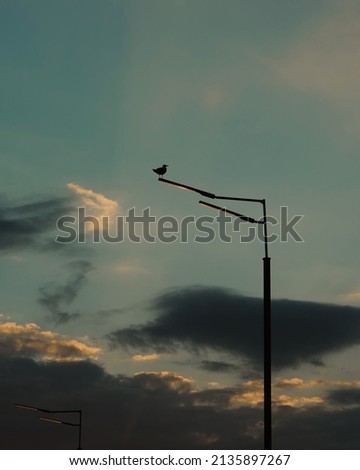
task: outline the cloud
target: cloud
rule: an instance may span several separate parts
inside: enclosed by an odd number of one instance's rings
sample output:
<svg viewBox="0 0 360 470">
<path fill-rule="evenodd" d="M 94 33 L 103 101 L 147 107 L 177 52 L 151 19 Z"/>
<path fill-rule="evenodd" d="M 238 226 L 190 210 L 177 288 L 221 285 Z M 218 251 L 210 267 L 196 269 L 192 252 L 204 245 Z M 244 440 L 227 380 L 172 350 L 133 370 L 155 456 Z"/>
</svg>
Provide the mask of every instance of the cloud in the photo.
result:
<svg viewBox="0 0 360 470">
<path fill-rule="evenodd" d="M 260 371 L 262 367 L 262 299 L 242 296 L 233 291 L 217 288 L 201 288 L 186 288 L 169 292 L 156 298 L 151 307 L 155 312 L 155 318 L 146 323 L 116 330 L 110 333 L 107 337 L 112 347 L 135 348 L 144 352 L 153 351 L 160 353 L 171 352 L 184 348 L 199 352 L 206 350 L 220 351 L 241 358 L 244 372 L 248 366 Z M 273 365 L 275 369 L 297 366 L 304 362 L 320 365 L 322 358 L 331 352 L 335 352 L 360 343 L 360 309 L 355 307 L 289 300 L 274 299 L 272 303 L 273 345 Z"/>
<path fill-rule="evenodd" d="M 303 387 L 304 385 L 304 380 L 300 378 L 296 377 L 292 378 L 288 378 L 282 379 L 277 380 L 275 384 L 273 385 L 277 388 L 284 388 L 282 387 L 291 388 L 296 388 Z"/>
<path fill-rule="evenodd" d="M 360 380 L 309 380 L 307 381 L 301 378 L 297 377 L 287 378 L 278 379 L 273 385 L 275 389 L 288 388 L 299 389 L 310 388 L 315 389 L 313 388 L 346 387 L 360 387 Z"/>
<path fill-rule="evenodd" d="M 348 6 L 331 17 L 324 19 L 311 31 L 303 35 L 294 46 L 290 46 L 285 56 L 279 59 L 267 59 L 266 62 L 275 75 L 290 87 L 303 91 L 319 95 L 327 98 L 338 104 L 355 109 L 359 102 L 358 85 L 360 78 L 360 52 L 358 47 L 360 40 L 360 10 L 358 6 Z"/>
<path fill-rule="evenodd" d="M 83 430 L 83 448 L 88 449 L 169 449 L 236 448 L 241 444 L 245 448 L 261 448 L 261 437 L 250 437 L 247 432 L 253 424 L 261 419 L 261 410 L 242 408 L 230 410 L 215 406 L 203 406 L 195 403 L 196 391 L 193 386 L 191 379 L 168 371 L 136 374 L 132 377 L 108 375 L 101 367 L 89 362 L 68 364 L 62 363 L 51 363 L 46 365 L 27 359 L 0 359 L 0 373 L 2 424 L 7 430 L 1 447 L 9 449 L 72 448 L 76 446 L 76 435 L 67 429 L 51 428 L 38 420 L 36 415 L 13 407 L 13 402 L 26 403 L 48 408 L 82 409 L 85 426 Z"/>
<path fill-rule="evenodd" d="M 164 390 L 175 391 L 178 393 L 190 393 L 194 382 L 191 378 L 171 372 L 167 371 L 163 371 L 159 372 L 143 372 L 134 374 L 133 378 L 133 382 L 141 385 L 144 389 L 154 391 Z"/>
<path fill-rule="evenodd" d="M 322 397 L 317 396 L 307 397 L 297 397 L 286 395 L 281 395 L 276 398 L 276 404 L 282 406 L 287 406 L 295 408 L 301 408 L 305 406 L 314 405 L 323 405 L 325 401 Z"/>
<path fill-rule="evenodd" d="M 3 393 L 0 407 L 3 428 L 7 430 L 2 437 L 2 449 L 75 449 L 77 442 L 76 430 L 56 426 L 52 427 L 38 420 L 37 414 L 18 409 L 12 405 L 16 402 L 30 404 L 50 409 L 82 409 L 85 425 L 83 429 L 83 448 L 88 449 L 212 449 L 216 450 L 234 448 L 263 449 L 263 437 L 261 391 L 261 381 L 249 381 L 232 388 L 198 389 L 191 378 L 170 371 L 138 373 L 133 376 L 111 375 L 100 366 L 89 361 L 73 362 L 39 362 L 29 358 L 0 356 L 0 387 Z M 335 396 L 330 393 L 329 398 L 307 397 L 275 396 L 273 437 L 275 448 L 288 449 L 358 449 L 357 431 L 360 412 L 357 395 Z M 351 403 L 351 410 L 341 408 L 338 404 Z"/>
<path fill-rule="evenodd" d="M 38 325 L 34 323 L 19 324 L 12 322 L 0 323 L 0 357 L 29 357 L 40 360 L 47 361 L 78 361 L 88 359 L 96 359 L 101 350 L 97 347 L 87 345 L 84 341 L 77 340 L 49 331 L 42 331 Z"/>
<path fill-rule="evenodd" d="M 200 366 L 201 368 L 212 372 L 222 372 L 226 373 L 239 371 L 239 366 L 237 366 L 233 364 L 221 361 L 216 361 L 202 360 Z"/>
<path fill-rule="evenodd" d="M 349 387 L 344 389 L 339 389 L 330 391 L 328 395 L 328 399 L 333 405 L 337 405 L 343 407 L 360 407 L 360 388 L 353 388 Z"/>
<path fill-rule="evenodd" d="M 136 362 L 151 361 L 160 359 L 161 355 L 156 353 L 152 353 L 154 354 L 141 355 L 143 354 L 132 355 L 132 360 Z"/>
<path fill-rule="evenodd" d="M 85 234 L 89 233 L 94 235 L 94 240 L 99 239 L 99 234 L 105 231 L 109 234 L 110 227 L 116 225 L 116 215 L 120 212 L 120 207 L 118 202 L 109 198 L 103 194 L 96 192 L 91 189 L 85 188 L 76 183 L 70 182 L 65 186 L 71 191 L 80 198 L 81 203 L 81 207 L 78 208 L 78 214 L 79 224 L 77 232 L 77 236 L 82 240 L 86 239 Z M 115 229 L 117 234 L 119 232 Z"/>
<path fill-rule="evenodd" d="M 0 244 L 0 250 L 8 251 L 29 248 L 50 248 L 54 249 L 58 246 L 52 241 L 49 241 L 50 233 L 56 229 L 56 221 L 65 213 L 69 213 L 73 211 L 73 207 L 69 198 L 51 198 L 53 199 L 42 200 L 24 204 L 12 204 L 5 200 L 0 200 L 0 229 L 1 233 Z"/>
<path fill-rule="evenodd" d="M 83 260 L 76 261 L 72 261 L 66 264 L 66 268 L 70 273 L 67 280 L 63 284 L 52 282 L 47 283 L 39 288 L 40 298 L 39 296 L 38 301 L 51 315 L 51 319 L 57 324 L 65 323 L 78 317 L 79 313 L 70 313 L 63 309 L 68 307 L 73 303 L 82 287 L 83 287 L 87 279 L 87 275 L 94 267 L 90 262 Z"/>
<path fill-rule="evenodd" d="M 342 300 L 341 301 L 353 304 L 359 304 L 360 302 L 360 290 L 358 289 L 354 291 L 346 294 L 341 295 L 338 297 Z"/>
<path fill-rule="evenodd" d="M 115 216 L 119 211 L 119 206 L 118 202 L 110 199 L 104 195 L 100 193 L 95 192 L 94 190 L 85 188 L 78 184 L 71 182 L 66 185 L 68 189 L 79 196 L 80 196 L 82 202 L 85 206 L 88 209 L 96 216 L 100 217 L 104 216 L 111 217 Z"/>
<path fill-rule="evenodd" d="M 232 388 L 224 388 L 222 391 L 222 395 L 219 394 L 220 390 L 216 390 L 217 400 L 221 395 L 221 406 L 223 407 L 234 408 L 246 406 L 247 407 L 262 407 L 263 401 L 263 382 L 260 380 L 250 380 Z M 288 395 L 290 394 L 277 393 L 279 387 L 273 387 L 272 402 L 274 411 L 282 407 L 304 408 L 317 405 L 324 405 L 326 401 L 325 397 L 317 396 Z M 197 393 L 198 395 L 208 400 L 208 404 L 211 404 L 211 392 L 205 391 Z"/>
<path fill-rule="evenodd" d="M 276 428 L 274 440 L 276 448 L 291 449 L 326 449 L 330 450 L 337 449 L 359 449 L 358 434 L 358 421 L 360 417 L 360 407 L 347 410 L 335 410 L 320 406 L 315 406 L 304 410 L 303 408 L 283 407 L 280 412 L 276 416 Z"/>
</svg>

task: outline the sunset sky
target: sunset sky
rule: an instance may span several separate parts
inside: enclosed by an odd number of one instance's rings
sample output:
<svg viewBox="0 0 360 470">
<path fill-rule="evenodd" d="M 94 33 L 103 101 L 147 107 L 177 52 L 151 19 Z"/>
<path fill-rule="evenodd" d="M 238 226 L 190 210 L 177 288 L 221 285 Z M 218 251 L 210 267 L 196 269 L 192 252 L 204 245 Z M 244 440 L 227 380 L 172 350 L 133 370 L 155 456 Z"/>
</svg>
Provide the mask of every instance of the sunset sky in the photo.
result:
<svg viewBox="0 0 360 470">
<path fill-rule="evenodd" d="M 360 4 L 354 0 L 93 0 L 1 0 L 0 5 L 0 40 L 2 92 L 0 120 L 0 286 L 0 449 L 75 448 L 77 430 L 38 421 L 37 413 L 14 408 L 15 401 L 50 409 L 83 409 L 83 446 L 87 449 L 261 449 L 263 445 L 262 384 L 262 262 L 264 247 L 260 236 L 244 242 L 252 234 L 250 224 L 227 221 L 225 242 L 217 212 L 198 205 L 199 195 L 159 183 L 152 169 L 168 163 L 167 178 L 222 196 L 266 199 L 271 220 L 270 232 L 276 239 L 269 247 L 272 262 L 273 358 L 273 446 L 278 449 L 359 449 L 360 381 L 359 175 L 360 171 Z M 225 207 L 257 219 L 262 215 L 260 204 L 227 201 Z M 81 212 L 100 221 L 80 227 L 72 243 L 60 243 L 68 227 L 77 228 Z M 126 216 L 153 216 L 150 242 L 140 223 L 130 228 Z M 118 234 L 119 220 L 124 222 L 123 239 L 112 243 L 103 240 L 103 233 Z M 162 229 L 179 227 L 173 238 Z M 190 217 L 203 222 L 201 226 L 183 221 Z M 285 230 L 295 220 L 296 235 Z"/>
</svg>

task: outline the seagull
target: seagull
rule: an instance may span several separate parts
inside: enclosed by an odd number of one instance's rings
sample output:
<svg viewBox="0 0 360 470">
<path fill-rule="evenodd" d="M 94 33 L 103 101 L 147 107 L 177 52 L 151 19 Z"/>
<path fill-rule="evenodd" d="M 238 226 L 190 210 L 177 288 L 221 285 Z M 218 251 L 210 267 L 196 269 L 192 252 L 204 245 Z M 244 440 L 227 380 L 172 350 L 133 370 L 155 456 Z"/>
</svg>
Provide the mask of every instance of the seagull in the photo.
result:
<svg viewBox="0 0 360 470">
<path fill-rule="evenodd" d="M 162 167 L 160 167 L 152 170 L 157 174 L 158 174 L 160 178 L 164 176 L 163 175 L 167 172 L 167 169 L 168 165 L 164 164 L 163 163 Z"/>
</svg>

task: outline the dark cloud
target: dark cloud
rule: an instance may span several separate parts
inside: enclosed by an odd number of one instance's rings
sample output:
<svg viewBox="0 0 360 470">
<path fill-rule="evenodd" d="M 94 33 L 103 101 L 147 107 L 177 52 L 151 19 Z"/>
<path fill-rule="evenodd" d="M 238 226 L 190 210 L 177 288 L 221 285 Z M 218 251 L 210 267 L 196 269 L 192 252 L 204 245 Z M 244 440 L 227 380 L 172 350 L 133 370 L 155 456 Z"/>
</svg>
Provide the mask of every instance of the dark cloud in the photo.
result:
<svg viewBox="0 0 360 470">
<path fill-rule="evenodd" d="M 133 377 L 109 375 L 100 367 L 92 363 L 36 363 L 30 359 L 0 359 L 0 385 L 2 392 L 1 409 L 2 449 L 47 449 L 76 448 L 76 430 L 38 422 L 38 414 L 14 408 L 14 402 L 30 404 L 50 409 L 83 409 L 83 448 L 88 449 L 168 449 L 238 448 L 239 442 L 245 448 L 261 448 L 261 437 L 250 437 L 246 432 L 261 419 L 261 410 L 248 408 L 233 410 L 227 408 L 219 409 L 213 406 L 217 399 L 204 405 L 195 403 L 196 393 L 185 378 L 169 373 L 139 373 Z"/>
<path fill-rule="evenodd" d="M 52 199 L 42 200 L 24 204 L 10 204 L 8 201 L 0 200 L 0 250 L 8 251 L 23 248 L 51 248 L 55 249 L 59 245 L 49 239 L 49 233 L 56 231 L 56 222 L 60 217 L 73 211 L 74 206 L 71 202 L 71 198 L 50 198 Z"/>
<path fill-rule="evenodd" d="M 212 372 L 224 372 L 226 373 L 239 371 L 239 366 L 237 366 L 233 364 L 221 361 L 216 361 L 202 360 L 200 366 L 201 368 Z"/>
<path fill-rule="evenodd" d="M 280 449 L 314 449 L 333 450 L 337 449 L 342 450 L 359 449 L 358 425 L 360 417 L 360 407 L 349 410 L 334 410 L 330 408 L 315 407 L 315 408 L 305 410 L 301 409 L 283 408 L 275 415 L 273 434 L 274 434 L 274 447 Z"/>
<path fill-rule="evenodd" d="M 241 383 L 234 387 L 199 389 L 192 379 L 169 371 L 155 372 L 140 372 L 132 376 L 109 374 L 100 366 L 89 360 L 69 362 L 62 351 L 69 341 L 61 342 L 62 338 L 54 333 L 49 338 L 49 332 L 44 332 L 44 339 L 30 324 L 22 326 L 7 322 L 3 327 L 6 334 L 14 339 L 4 355 L 0 355 L 0 388 L 2 392 L 0 404 L 1 423 L 0 428 L 2 449 L 69 449 L 77 447 L 77 428 L 57 426 L 39 421 L 39 413 L 16 408 L 14 403 L 23 403 L 47 409 L 83 409 L 83 449 L 262 449 L 263 437 L 261 397 L 261 383 Z M 355 437 L 360 413 L 358 389 L 330 391 L 323 405 L 303 407 L 299 410 L 286 406 L 273 405 L 273 421 L 274 449 L 346 449 L 357 448 L 358 444 Z M 59 341 L 60 353 L 56 361 L 41 362 L 30 358 L 34 349 L 44 350 L 44 340 L 54 347 L 54 341 Z M 58 418 L 74 422 L 78 417 L 59 414 Z M 352 408 L 350 413 L 342 406 L 350 404 Z M 19 349 L 19 341 L 27 346 Z M 344 391 L 343 398 L 335 394 Z"/>
<path fill-rule="evenodd" d="M 39 288 L 40 297 L 38 298 L 38 302 L 51 314 L 51 318 L 56 324 L 64 323 L 77 318 L 79 314 L 75 312 L 71 313 L 66 310 L 73 302 L 76 298 L 79 292 L 84 285 L 87 279 L 87 275 L 94 267 L 90 262 L 83 260 L 78 260 L 76 261 L 72 261 L 66 264 L 66 268 L 69 274 L 64 283 L 49 282 Z"/>
<path fill-rule="evenodd" d="M 1 422 L 1 449 L 69 449 L 77 447 L 77 428 L 57 426 L 39 421 L 39 413 L 14 408 L 14 402 L 24 403 L 49 409 L 83 409 L 83 449 L 261 449 L 263 445 L 262 407 L 245 405 L 234 408 L 231 404 L 236 395 L 244 391 L 244 387 L 207 390 L 197 390 L 187 378 L 171 373 L 139 373 L 132 377 L 122 375 L 114 376 L 106 373 L 102 367 L 90 362 L 62 363 L 41 363 L 25 358 L 0 358 L 0 385 L 2 396 L 0 404 Z M 360 407 L 344 410 L 327 406 L 319 406 L 297 409 L 286 407 L 275 407 L 273 415 L 274 449 L 359 449 L 358 424 L 360 417 Z M 74 419 L 68 415 L 60 416 L 67 420 Z"/>
<path fill-rule="evenodd" d="M 328 393 L 328 400 L 333 404 L 345 406 L 354 406 L 352 405 L 360 406 L 360 388 L 344 388 L 346 389 L 333 390 Z"/>
<path fill-rule="evenodd" d="M 183 348 L 189 348 L 195 351 L 210 349 L 242 357 L 254 370 L 262 367 L 262 299 L 242 296 L 235 292 L 219 288 L 186 288 L 167 293 L 158 297 L 153 303 L 152 307 L 156 313 L 154 319 L 146 323 L 117 330 L 107 335 L 112 347 L 134 348 L 144 351 L 168 352 Z M 273 368 L 293 367 L 305 362 L 320 365 L 324 355 L 360 343 L 360 308 L 300 301 L 275 299 L 272 303 L 273 349 Z"/>
</svg>

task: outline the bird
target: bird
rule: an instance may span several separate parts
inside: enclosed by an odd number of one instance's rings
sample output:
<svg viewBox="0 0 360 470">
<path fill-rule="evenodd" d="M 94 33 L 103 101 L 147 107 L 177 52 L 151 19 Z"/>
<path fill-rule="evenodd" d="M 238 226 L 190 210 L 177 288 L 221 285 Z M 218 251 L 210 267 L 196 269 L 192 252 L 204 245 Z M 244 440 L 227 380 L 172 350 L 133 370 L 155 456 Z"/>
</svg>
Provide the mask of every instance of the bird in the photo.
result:
<svg viewBox="0 0 360 470">
<path fill-rule="evenodd" d="M 162 167 L 160 167 L 152 170 L 157 174 L 158 174 L 161 179 L 163 176 L 167 171 L 167 169 L 168 165 L 164 164 L 163 163 Z"/>
</svg>

